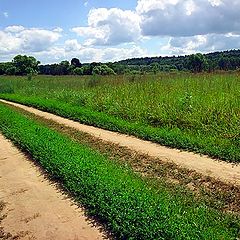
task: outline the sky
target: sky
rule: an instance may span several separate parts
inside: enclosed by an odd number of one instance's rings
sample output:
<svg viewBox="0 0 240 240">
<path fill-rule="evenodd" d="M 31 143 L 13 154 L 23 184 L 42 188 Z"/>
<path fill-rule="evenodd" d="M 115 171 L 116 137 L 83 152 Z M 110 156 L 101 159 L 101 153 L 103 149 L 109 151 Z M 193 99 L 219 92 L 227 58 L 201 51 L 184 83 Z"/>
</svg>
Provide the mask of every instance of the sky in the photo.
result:
<svg viewBox="0 0 240 240">
<path fill-rule="evenodd" d="M 103 0 L 40 0 L 0 0 L 0 61 L 11 61 L 15 55 L 21 54 L 34 56 L 44 64 L 58 62 L 76 57 L 82 62 L 105 62 L 137 57 L 155 56 L 184 55 L 199 52 L 203 53 L 240 48 L 240 0 Z"/>
</svg>

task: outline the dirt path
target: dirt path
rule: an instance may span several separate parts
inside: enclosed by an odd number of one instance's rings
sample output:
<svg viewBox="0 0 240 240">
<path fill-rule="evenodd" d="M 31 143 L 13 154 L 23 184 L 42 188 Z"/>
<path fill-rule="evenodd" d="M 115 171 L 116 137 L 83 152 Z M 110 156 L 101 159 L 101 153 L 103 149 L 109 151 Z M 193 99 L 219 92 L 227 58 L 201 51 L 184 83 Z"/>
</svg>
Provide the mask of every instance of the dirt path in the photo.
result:
<svg viewBox="0 0 240 240">
<path fill-rule="evenodd" d="M 91 225 L 90 221 L 87 220 L 82 209 L 80 209 L 75 205 L 61 193 L 47 180 L 41 175 L 39 169 L 20 152 L 10 142 L 0 135 L 0 201 L 6 203 L 6 206 L 3 213 L 7 216 L 1 221 L 1 226 L 5 232 L 9 232 L 14 236 L 19 236 L 15 239 L 60 240 L 65 240 L 104 239 L 99 230 Z"/>
<path fill-rule="evenodd" d="M 206 156 L 202 156 L 189 152 L 181 151 L 176 149 L 172 149 L 147 141 L 142 140 L 135 137 L 130 136 L 113 132 L 90 126 L 84 125 L 74 121 L 45 112 L 29 107 L 19 104 L 3 100 L 0 100 L 1 102 L 9 104 L 20 108 L 44 118 L 52 120 L 60 124 L 62 124 L 80 131 L 88 133 L 95 137 L 102 139 L 102 140 L 111 142 L 128 148 L 150 156 L 159 158 L 164 161 L 174 162 L 175 163 L 182 167 L 194 170 L 206 176 L 210 176 L 216 179 L 218 179 L 224 182 L 233 184 L 240 185 L 240 165 L 235 165 L 222 161 L 218 161 L 210 158 Z"/>
</svg>

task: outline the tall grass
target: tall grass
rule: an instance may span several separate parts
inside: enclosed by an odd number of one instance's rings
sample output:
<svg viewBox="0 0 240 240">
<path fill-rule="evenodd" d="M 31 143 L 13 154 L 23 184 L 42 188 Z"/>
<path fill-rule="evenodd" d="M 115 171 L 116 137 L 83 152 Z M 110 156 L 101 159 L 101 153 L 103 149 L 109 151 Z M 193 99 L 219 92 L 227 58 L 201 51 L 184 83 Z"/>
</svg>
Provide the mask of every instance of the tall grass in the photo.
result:
<svg viewBox="0 0 240 240">
<path fill-rule="evenodd" d="M 136 123 L 145 127 L 166 130 L 167 133 L 175 132 L 179 133 L 173 137 L 178 139 L 177 135 L 184 136 L 177 144 L 167 140 L 167 138 L 160 134 L 158 138 L 141 134 L 135 128 L 133 132 L 116 127 L 118 131 L 130 133 L 148 139 L 160 142 L 165 145 L 189 149 L 225 159 L 231 161 L 238 161 L 240 158 L 239 152 L 240 140 L 240 82 L 238 73 L 221 73 L 216 74 L 168 74 L 137 76 L 89 77 L 50 77 L 40 76 L 29 82 L 22 78 L 1 78 L 0 83 L 7 83 L 10 79 L 16 95 L 0 95 L 3 97 L 21 101 L 21 97 L 29 97 L 29 103 L 31 102 L 30 98 L 39 99 L 38 107 L 45 107 L 40 104 L 43 100 L 53 100 L 59 103 L 59 107 L 64 104 L 74 107 L 79 107 L 87 109 L 93 112 L 100 112 L 108 116 L 126 121 L 128 126 Z M 102 124 L 102 127 L 108 128 L 107 125 Z M 93 124 L 90 120 L 88 123 Z M 53 111 L 49 107 L 48 110 Z"/>
<path fill-rule="evenodd" d="M 231 214 L 223 213 L 210 208 L 200 201 L 196 202 L 190 194 L 185 196 L 177 192 L 169 191 L 167 185 L 159 183 L 157 188 L 153 185 L 147 182 L 127 168 L 120 165 L 88 147 L 78 144 L 61 134 L 49 129 L 41 124 L 30 119 L 0 103 L 0 131 L 17 144 L 24 150 L 31 154 L 33 158 L 41 164 L 51 176 L 61 181 L 65 188 L 73 194 L 78 201 L 88 209 L 89 214 L 96 216 L 100 220 L 114 233 L 117 239 L 193 239 L 235 239 L 239 236 L 240 226 L 238 217 Z"/>
</svg>

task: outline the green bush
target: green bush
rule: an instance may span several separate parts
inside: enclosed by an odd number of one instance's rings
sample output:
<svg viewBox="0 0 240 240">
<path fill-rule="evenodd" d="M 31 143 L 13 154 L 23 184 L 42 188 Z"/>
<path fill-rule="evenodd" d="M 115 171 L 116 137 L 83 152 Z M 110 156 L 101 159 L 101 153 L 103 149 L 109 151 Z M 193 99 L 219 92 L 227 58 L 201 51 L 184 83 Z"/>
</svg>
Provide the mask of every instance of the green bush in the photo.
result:
<svg viewBox="0 0 240 240">
<path fill-rule="evenodd" d="M 111 68 L 104 64 L 103 65 L 97 66 L 96 66 L 93 68 L 92 73 L 94 75 L 104 75 L 102 76 L 109 75 L 115 75 L 115 72 Z"/>
<path fill-rule="evenodd" d="M 78 67 L 74 69 L 73 72 L 74 75 L 83 75 L 83 71 L 85 70 L 81 67 L 82 68 Z"/>
</svg>

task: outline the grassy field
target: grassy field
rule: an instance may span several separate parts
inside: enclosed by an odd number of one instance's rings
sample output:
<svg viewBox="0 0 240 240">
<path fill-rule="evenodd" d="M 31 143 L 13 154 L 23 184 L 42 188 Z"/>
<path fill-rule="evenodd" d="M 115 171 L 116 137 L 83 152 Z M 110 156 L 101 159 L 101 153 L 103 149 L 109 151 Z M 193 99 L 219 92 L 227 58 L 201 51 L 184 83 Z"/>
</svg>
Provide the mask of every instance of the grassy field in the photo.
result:
<svg viewBox="0 0 240 240">
<path fill-rule="evenodd" d="M 184 195 L 177 191 L 173 192 L 167 184 L 158 182 L 156 187 L 154 182 L 149 182 L 145 180 L 126 166 L 119 165 L 117 161 L 111 160 L 97 151 L 73 141 L 67 137 L 29 118 L 7 106 L 0 104 L 0 131 L 7 137 L 32 156 L 34 160 L 41 164 L 46 171 L 54 178 L 61 182 L 66 189 L 73 194 L 76 200 L 87 208 L 89 214 L 98 218 L 115 235 L 117 239 L 236 239 L 239 235 L 240 228 L 239 219 L 236 215 L 215 210 L 205 205 L 201 200 L 195 201 L 190 193 Z"/>
<path fill-rule="evenodd" d="M 92 125 L 133 135 L 160 143 L 167 146 L 190 150 L 234 162 L 239 162 L 240 158 L 240 75 L 235 73 L 198 74 L 169 74 L 134 76 L 122 76 L 100 77 L 96 76 L 86 77 L 77 77 L 71 76 L 55 77 L 39 76 L 30 81 L 23 77 L 0 77 L 0 97 L 33 106 Z"/>
</svg>

